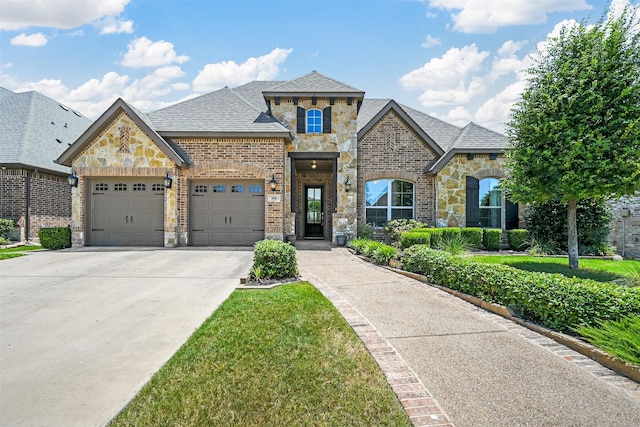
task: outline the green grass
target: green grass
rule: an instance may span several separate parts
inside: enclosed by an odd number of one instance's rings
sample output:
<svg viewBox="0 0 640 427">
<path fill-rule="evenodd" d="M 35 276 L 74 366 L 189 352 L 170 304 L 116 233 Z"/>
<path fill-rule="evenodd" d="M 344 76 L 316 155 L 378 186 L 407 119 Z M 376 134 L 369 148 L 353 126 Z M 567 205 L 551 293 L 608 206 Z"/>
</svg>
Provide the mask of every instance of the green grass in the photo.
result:
<svg viewBox="0 0 640 427">
<path fill-rule="evenodd" d="M 586 338 L 589 342 L 614 356 L 633 364 L 640 366 L 640 317 L 636 316 L 631 318 L 626 318 L 619 321 L 611 321 L 605 322 L 598 327 L 584 327 L 576 329 L 578 333 Z"/>
<path fill-rule="evenodd" d="M 522 270 L 543 272 L 550 273 L 558 273 L 568 277 L 588 278 L 602 282 L 607 282 L 616 280 L 639 281 L 640 261 L 627 260 L 621 261 L 581 258 L 579 261 L 580 269 L 576 271 L 569 268 L 568 263 L 568 258 L 523 256 L 506 256 L 491 255 L 487 256 L 473 256 L 473 261 L 508 265 Z"/>
<path fill-rule="evenodd" d="M 110 424 L 114 426 L 142 425 L 261 426 L 280 426 L 287 425 L 306 426 L 411 425 L 405 412 L 376 364 L 360 340 L 328 300 L 306 281 L 270 289 L 235 291 L 194 334 L 187 342 Z"/>
<path fill-rule="evenodd" d="M 24 245 L 26 246 L 21 246 L 10 248 L 0 249 L 0 260 L 8 259 L 23 256 L 25 251 L 39 250 L 43 247 L 36 245 Z"/>
</svg>

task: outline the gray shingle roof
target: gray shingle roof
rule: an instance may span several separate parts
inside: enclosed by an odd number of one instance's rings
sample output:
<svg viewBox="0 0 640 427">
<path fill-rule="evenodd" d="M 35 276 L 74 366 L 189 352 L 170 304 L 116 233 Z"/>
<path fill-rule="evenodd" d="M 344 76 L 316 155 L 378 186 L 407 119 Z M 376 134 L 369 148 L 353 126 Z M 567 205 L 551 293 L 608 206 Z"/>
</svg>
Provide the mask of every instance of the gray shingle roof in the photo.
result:
<svg viewBox="0 0 640 427">
<path fill-rule="evenodd" d="M 272 95 L 276 96 L 280 94 L 329 94 L 358 97 L 364 97 L 364 91 L 361 90 L 325 76 L 315 71 L 291 81 L 286 82 L 282 84 L 264 91 L 265 96 Z"/>
<path fill-rule="evenodd" d="M 253 105 L 262 111 L 267 112 L 268 108 L 262 92 L 285 83 L 284 81 L 254 81 L 232 89 L 236 93 L 240 95 Z"/>
<path fill-rule="evenodd" d="M 53 163 L 55 159 L 89 127 L 92 121 L 70 108 L 35 91 L 16 93 L 0 87 L 0 164 L 11 165 L 22 165 L 39 169 L 67 173 L 69 168 Z"/>
<path fill-rule="evenodd" d="M 274 118 L 265 114 L 263 109 L 254 105 L 255 97 L 250 95 L 248 99 L 226 87 L 219 90 L 148 114 L 155 130 L 164 135 L 175 136 L 181 134 L 222 134 L 229 133 L 288 134 L 288 130 Z"/>
<path fill-rule="evenodd" d="M 508 141 L 505 136 L 471 122 L 466 126 L 463 129 L 451 148 L 462 150 L 473 149 L 480 149 L 505 150 L 508 146 Z"/>
</svg>

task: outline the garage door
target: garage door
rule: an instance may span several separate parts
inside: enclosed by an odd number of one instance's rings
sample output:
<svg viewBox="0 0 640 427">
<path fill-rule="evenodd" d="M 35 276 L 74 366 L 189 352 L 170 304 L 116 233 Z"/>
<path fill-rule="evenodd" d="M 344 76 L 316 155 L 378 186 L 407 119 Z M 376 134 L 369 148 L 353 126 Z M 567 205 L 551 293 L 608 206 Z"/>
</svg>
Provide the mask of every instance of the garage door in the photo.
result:
<svg viewBox="0 0 640 427">
<path fill-rule="evenodd" d="M 264 188 L 264 181 L 193 181 L 190 188 L 191 200 L 190 208 L 191 212 L 191 234 L 192 244 L 198 246 L 249 246 L 260 240 L 264 239 L 264 217 L 265 213 Z"/>
<path fill-rule="evenodd" d="M 164 246 L 164 233 L 163 229 L 164 217 L 164 186 L 160 179 L 99 179 L 91 179 L 90 207 L 90 244 L 98 246 Z"/>
</svg>

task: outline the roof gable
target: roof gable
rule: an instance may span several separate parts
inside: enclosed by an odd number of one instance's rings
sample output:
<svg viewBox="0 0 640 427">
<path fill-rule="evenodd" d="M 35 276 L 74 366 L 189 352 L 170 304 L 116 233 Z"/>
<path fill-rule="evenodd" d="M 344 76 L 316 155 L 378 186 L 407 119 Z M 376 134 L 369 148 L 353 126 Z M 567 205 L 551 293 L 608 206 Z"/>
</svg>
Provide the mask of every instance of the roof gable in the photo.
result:
<svg viewBox="0 0 640 427">
<path fill-rule="evenodd" d="M 284 83 L 264 91 L 263 92 L 264 96 L 281 96 L 285 95 L 308 96 L 322 95 L 329 96 L 336 96 L 360 98 L 364 98 L 364 91 L 325 76 L 315 71 L 304 76 Z"/>
<path fill-rule="evenodd" d="M 4 88 L 0 88 L 0 148 L 0 163 L 4 165 L 13 165 L 57 172 L 67 174 L 68 168 L 54 163 L 56 158 L 91 124 L 91 120 L 70 108 L 35 91 L 16 93 Z"/>
<path fill-rule="evenodd" d="M 128 115 L 141 130 L 150 137 L 154 144 L 158 146 L 166 155 L 180 167 L 188 166 L 191 163 L 187 156 L 178 149 L 175 144 L 162 138 L 150 125 L 151 123 L 144 113 L 140 112 L 129 105 L 123 100 L 119 98 L 60 156 L 55 162 L 64 165 L 71 166 L 74 159 L 83 152 L 86 147 L 90 145 L 97 136 L 122 112 Z"/>
</svg>

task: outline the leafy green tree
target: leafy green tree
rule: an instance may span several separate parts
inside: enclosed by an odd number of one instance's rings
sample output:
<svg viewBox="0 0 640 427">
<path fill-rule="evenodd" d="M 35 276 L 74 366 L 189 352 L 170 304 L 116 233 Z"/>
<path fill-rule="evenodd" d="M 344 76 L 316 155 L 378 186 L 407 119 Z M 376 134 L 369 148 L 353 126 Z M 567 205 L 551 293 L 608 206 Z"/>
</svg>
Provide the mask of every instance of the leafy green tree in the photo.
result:
<svg viewBox="0 0 640 427">
<path fill-rule="evenodd" d="M 584 23 L 564 28 L 558 36 L 550 40 L 546 48 L 538 52 L 536 63 L 529 71 L 529 81 L 520 101 L 514 107 L 506 130 L 512 149 L 508 156 L 508 176 L 505 180 L 504 185 L 511 200 L 526 203 L 537 201 L 555 200 L 567 203 L 569 261 L 571 268 L 578 268 L 578 245 L 576 215 L 577 201 L 595 197 L 616 197 L 633 194 L 640 189 L 640 32 L 636 10 L 627 7 L 620 16 L 601 20 L 597 25 L 588 26 Z"/>
</svg>

